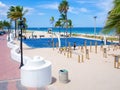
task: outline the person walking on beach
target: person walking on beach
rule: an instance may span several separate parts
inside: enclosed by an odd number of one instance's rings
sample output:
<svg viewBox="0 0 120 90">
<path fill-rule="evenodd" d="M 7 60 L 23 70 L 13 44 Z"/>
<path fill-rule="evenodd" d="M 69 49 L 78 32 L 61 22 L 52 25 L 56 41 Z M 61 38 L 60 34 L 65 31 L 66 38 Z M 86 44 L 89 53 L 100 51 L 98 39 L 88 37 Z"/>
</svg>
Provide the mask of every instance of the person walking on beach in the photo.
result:
<svg viewBox="0 0 120 90">
<path fill-rule="evenodd" d="M 76 42 L 75 41 L 73 46 L 75 51 L 76 46 Z"/>
</svg>

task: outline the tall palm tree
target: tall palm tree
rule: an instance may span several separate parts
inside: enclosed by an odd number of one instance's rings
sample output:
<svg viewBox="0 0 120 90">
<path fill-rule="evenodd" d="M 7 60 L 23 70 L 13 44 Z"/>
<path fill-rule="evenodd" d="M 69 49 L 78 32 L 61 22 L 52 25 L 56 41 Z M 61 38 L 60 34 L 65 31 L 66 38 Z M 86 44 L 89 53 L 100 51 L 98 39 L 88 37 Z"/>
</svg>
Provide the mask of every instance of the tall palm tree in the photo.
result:
<svg viewBox="0 0 120 90">
<path fill-rule="evenodd" d="M 114 0 L 113 4 L 114 2 L 114 6 L 110 12 L 109 10 L 108 16 L 105 27 L 104 26 L 103 33 L 107 33 L 106 34 L 111 32 L 114 31 L 119 37 L 119 45 L 120 43 L 120 1 L 118 0 Z"/>
<path fill-rule="evenodd" d="M 67 13 L 69 8 L 69 4 L 68 4 L 67 0 L 63 0 L 59 5 L 58 8 L 60 13 L 65 15 L 65 19 L 67 20 Z"/>
<path fill-rule="evenodd" d="M 74 26 L 72 24 L 72 20 L 70 18 L 68 21 L 68 26 L 70 29 L 70 38 L 72 34 L 71 28 Z"/>
<path fill-rule="evenodd" d="M 8 13 L 7 11 L 7 17 L 14 21 L 15 21 L 15 38 L 16 36 L 17 21 L 18 19 L 22 19 L 22 18 L 25 14 L 25 13 L 29 11 L 27 10 L 23 10 L 23 7 L 21 6 L 11 6 L 9 9 Z"/>
<path fill-rule="evenodd" d="M 62 17 L 64 16 L 64 18 L 61 19 L 64 19 L 65 23 L 64 24 L 66 27 L 66 31 L 68 26 L 67 21 L 67 13 L 69 8 L 69 4 L 68 4 L 67 0 L 61 0 L 63 1 L 59 4 L 58 8 L 60 13 Z"/>
</svg>

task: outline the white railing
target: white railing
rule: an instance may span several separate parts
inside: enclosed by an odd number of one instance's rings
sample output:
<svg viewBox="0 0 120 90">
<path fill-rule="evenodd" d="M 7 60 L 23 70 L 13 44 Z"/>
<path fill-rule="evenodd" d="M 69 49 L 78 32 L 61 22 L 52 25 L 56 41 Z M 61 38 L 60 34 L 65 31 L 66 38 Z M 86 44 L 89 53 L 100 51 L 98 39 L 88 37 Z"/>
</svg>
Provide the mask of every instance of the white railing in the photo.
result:
<svg viewBox="0 0 120 90">
<path fill-rule="evenodd" d="M 10 49 L 11 47 L 11 58 L 16 61 L 19 62 L 21 61 L 20 49 L 19 46 L 16 45 L 13 41 L 9 41 L 8 43 L 7 41 L 7 45 Z M 33 60 L 29 57 L 25 56 L 23 56 L 23 63 L 26 64 L 27 60 Z"/>
</svg>

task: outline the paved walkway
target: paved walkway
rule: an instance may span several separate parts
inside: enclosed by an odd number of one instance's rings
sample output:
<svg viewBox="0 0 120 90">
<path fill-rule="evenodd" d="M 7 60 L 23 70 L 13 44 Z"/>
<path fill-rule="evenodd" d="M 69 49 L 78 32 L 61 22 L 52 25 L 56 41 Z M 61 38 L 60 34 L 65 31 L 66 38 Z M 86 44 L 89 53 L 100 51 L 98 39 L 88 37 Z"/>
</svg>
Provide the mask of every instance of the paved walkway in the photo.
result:
<svg viewBox="0 0 120 90">
<path fill-rule="evenodd" d="M 6 35 L 2 36 L 0 36 L 0 80 L 7 80 L 16 79 L 20 78 L 20 74 L 19 63 L 11 59 L 10 52 L 10 50 L 7 46 Z"/>
</svg>

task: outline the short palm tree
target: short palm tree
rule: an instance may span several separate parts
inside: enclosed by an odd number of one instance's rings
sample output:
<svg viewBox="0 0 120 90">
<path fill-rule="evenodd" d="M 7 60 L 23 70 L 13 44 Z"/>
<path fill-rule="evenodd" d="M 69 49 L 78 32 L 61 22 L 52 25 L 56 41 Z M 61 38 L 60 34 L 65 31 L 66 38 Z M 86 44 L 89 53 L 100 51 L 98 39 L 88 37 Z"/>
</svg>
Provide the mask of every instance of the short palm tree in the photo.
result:
<svg viewBox="0 0 120 90">
<path fill-rule="evenodd" d="M 61 25 L 61 21 L 59 19 L 57 22 L 56 20 L 55 27 L 59 27 L 59 35 L 61 33 L 60 30 Z"/>
<path fill-rule="evenodd" d="M 114 0 L 114 6 L 110 12 L 108 14 L 108 18 L 106 22 L 106 24 L 103 30 L 103 33 L 107 33 L 106 34 L 111 32 L 114 31 L 119 37 L 119 45 L 120 43 L 120 0 Z"/>
<path fill-rule="evenodd" d="M 8 32 L 10 32 L 11 25 L 10 22 L 4 20 L 3 23 L 4 27 L 8 29 Z"/>
<path fill-rule="evenodd" d="M 72 34 L 71 28 L 73 27 L 72 22 L 73 21 L 69 19 L 68 22 L 68 26 L 70 29 L 70 38 Z"/>
<path fill-rule="evenodd" d="M 51 23 L 53 28 L 54 26 L 54 22 L 55 20 L 53 16 L 50 18 L 50 25 Z"/>
<path fill-rule="evenodd" d="M 3 23 L 4 22 L 0 21 L 0 29 L 3 30 Z"/>
<path fill-rule="evenodd" d="M 14 21 L 15 21 L 15 38 L 16 36 L 17 21 L 18 19 L 22 19 L 26 12 L 28 12 L 28 10 L 26 10 L 24 11 L 22 6 L 11 6 L 9 9 L 8 13 L 7 11 L 7 17 Z"/>
<path fill-rule="evenodd" d="M 50 23 L 52 26 L 53 28 L 54 26 L 54 22 L 55 20 L 53 16 L 50 18 Z"/>
</svg>

